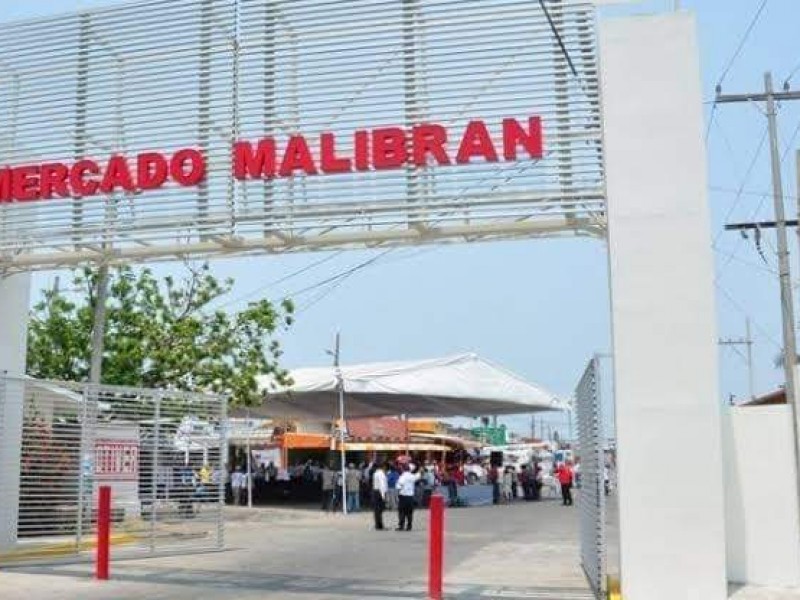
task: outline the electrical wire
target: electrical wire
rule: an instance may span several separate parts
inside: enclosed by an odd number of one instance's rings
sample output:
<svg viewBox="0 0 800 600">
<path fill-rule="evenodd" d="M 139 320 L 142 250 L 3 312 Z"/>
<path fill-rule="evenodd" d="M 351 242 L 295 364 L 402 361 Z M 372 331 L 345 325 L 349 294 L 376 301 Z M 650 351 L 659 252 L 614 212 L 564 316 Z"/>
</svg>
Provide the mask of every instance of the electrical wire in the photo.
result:
<svg viewBox="0 0 800 600">
<path fill-rule="evenodd" d="M 338 257 L 344 253 L 344 249 L 336 252 L 311 263 L 291 273 L 276 280 L 263 284 L 257 288 L 221 304 L 215 308 L 220 309 L 239 303 L 265 291 L 269 288 L 278 285 L 296 277 Z"/>
<path fill-rule="evenodd" d="M 788 76 L 785 78 L 784 83 L 784 88 L 788 87 L 794 75 L 799 71 L 800 71 L 800 63 L 798 63 L 790 72 Z"/>
<path fill-rule="evenodd" d="M 362 268 L 372 264 L 383 256 L 387 256 L 390 252 L 399 249 L 395 247 L 388 250 L 373 259 L 326 280 L 314 286 L 310 286 L 309 289 L 315 289 L 319 286 L 329 285 L 328 287 L 299 307 L 296 312 L 297 315 L 304 313 L 312 307 L 326 298 L 342 285 L 346 280 Z M 439 249 L 438 245 L 433 247 L 425 248 L 406 255 L 397 257 L 394 261 L 385 261 L 381 264 L 387 264 L 387 262 L 396 262 L 409 259 Z M 300 293 L 304 293 L 301 289 Z"/>
<path fill-rule="evenodd" d="M 318 282 L 287 294 L 287 297 L 294 298 L 312 291 L 332 282 L 334 282 L 342 278 L 346 278 L 359 271 L 373 264 L 388 254 L 397 249 L 395 246 L 386 250 L 350 268 L 335 275 L 326 278 Z"/>
<path fill-rule="evenodd" d="M 743 258 L 736 256 L 731 253 L 715 247 L 714 252 L 726 258 L 733 260 L 756 271 L 758 271 L 771 276 L 778 276 L 778 270 L 773 267 L 769 263 L 765 264 L 760 264 L 751 262 Z"/>
<path fill-rule="evenodd" d="M 573 75 L 576 79 L 580 80 L 577 70 L 558 30 L 545 4 L 544 0 L 539 0 L 539 3 L 546 17 L 552 32 L 562 52 L 563 53 Z"/>
<path fill-rule="evenodd" d="M 727 63 L 722 73 L 717 82 L 718 90 L 721 86 L 743 50 L 748 40 L 759 20 L 767 4 L 768 0 L 762 0 L 751 20 L 747 28 L 741 37 L 735 51 Z"/>
<path fill-rule="evenodd" d="M 717 281 L 715 281 L 716 288 L 722 293 L 722 297 L 726 299 L 732 307 L 750 319 L 752 324 L 756 330 L 760 332 L 762 336 L 780 350 L 783 348 L 782 344 L 775 339 L 757 320 L 753 319 L 750 312 L 745 309 L 741 305 L 732 295 L 728 290 Z"/>
<path fill-rule="evenodd" d="M 706 130 L 705 137 L 705 142 L 707 146 L 711 131 L 714 124 L 717 111 L 719 104 L 715 101 L 713 101 Z"/>
<path fill-rule="evenodd" d="M 716 235 L 713 240 L 713 244 L 715 247 L 721 235 L 725 232 L 724 225 L 729 219 L 741 201 L 744 194 L 743 193 L 752 175 L 753 171 L 762 152 L 768 137 L 768 130 L 765 125 L 764 131 L 747 167 L 737 189 L 735 198 L 732 204 L 723 219 L 723 227 Z"/>
<path fill-rule="evenodd" d="M 755 153 L 741 184 L 737 190 L 733 206 L 731 207 L 723 220 L 723 228 L 715 237 L 712 246 L 715 250 L 719 249 L 717 243 L 724 229 L 724 225 L 732 215 L 734 210 L 745 195 L 754 195 L 760 197 L 758 204 L 752 212 L 748 220 L 752 221 L 756 220 L 767 199 L 772 197 L 772 193 L 768 192 L 753 192 L 745 190 L 746 181 L 749 177 L 755 161 L 760 154 L 763 145 L 766 139 L 767 129 L 762 137 L 759 147 Z M 786 144 L 780 158 L 781 165 L 784 164 L 794 146 L 795 142 L 800 134 L 800 122 L 798 122 L 789 140 Z M 720 279 L 742 246 L 743 239 L 739 238 L 733 250 L 729 255 L 726 261 L 717 271 L 717 279 Z M 721 191 L 725 188 L 715 187 L 709 189 Z M 784 195 L 784 199 L 789 198 Z"/>
</svg>

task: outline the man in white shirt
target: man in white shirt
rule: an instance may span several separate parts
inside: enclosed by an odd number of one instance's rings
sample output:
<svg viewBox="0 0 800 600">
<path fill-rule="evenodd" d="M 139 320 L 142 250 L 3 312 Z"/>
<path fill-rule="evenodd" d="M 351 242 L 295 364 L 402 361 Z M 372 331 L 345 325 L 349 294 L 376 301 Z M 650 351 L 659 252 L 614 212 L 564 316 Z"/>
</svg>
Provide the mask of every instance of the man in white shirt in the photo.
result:
<svg viewBox="0 0 800 600">
<path fill-rule="evenodd" d="M 399 521 L 397 531 L 410 531 L 412 528 L 414 504 L 415 488 L 418 476 L 410 472 L 408 464 L 402 466 L 402 473 L 397 482 L 397 487 L 399 499 L 398 513 Z"/>
<path fill-rule="evenodd" d="M 384 465 L 378 465 L 372 477 L 372 501 L 374 516 L 375 530 L 384 530 L 383 515 L 388 487 L 386 473 Z"/>
<path fill-rule="evenodd" d="M 237 467 L 231 476 L 231 486 L 234 506 L 242 503 L 243 489 L 246 489 L 246 476 L 242 472 L 240 467 Z"/>
</svg>

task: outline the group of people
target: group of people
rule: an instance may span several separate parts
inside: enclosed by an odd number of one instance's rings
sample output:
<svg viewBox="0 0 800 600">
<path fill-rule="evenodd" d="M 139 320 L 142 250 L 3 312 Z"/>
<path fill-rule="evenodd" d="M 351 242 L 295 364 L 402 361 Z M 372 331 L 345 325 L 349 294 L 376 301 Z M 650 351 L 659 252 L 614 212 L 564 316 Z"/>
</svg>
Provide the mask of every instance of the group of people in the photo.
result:
<svg viewBox="0 0 800 600">
<path fill-rule="evenodd" d="M 392 491 L 397 503 L 398 520 L 397 531 L 412 531 L 413 517 L 417 485 L 421 480 L 421 473 L 411 470 L 411 466 L 407 463 L 401 464 L 396 471 L 390 464 L 386 463 L 382 465 L 376 465 L 372 474 L 371 482 L 372 486 L 372 503 L 374 518 L 374 525 L 376 530 L 385 530 L 383 515 Z M 397 474 L 392 478 L 395 484 L 390 488 L 390 478 L 386 472 Z"/>
<path fill-rule="evenodd" d="M 496 466 L 490 467 L 488 478 L 493 487 L 493 499 L 495 504 L 509 504 L 519 496 L 520 487 L 526 500 L 537 500 L 541 498 L 542 479 L 543 475 L 541 466 L 537 463 L 529 465 L 523 465 L 519 472 L 512 466 L 506 466 L 502 471 Z"/>
<path fill-rule="evenodd" d="M 530 501 L 541 500 L 543 489 L 551 489 L 561 495 L 563 504 L 568 507 L 573 504 L 572 489 L 580 486 L 579 465 L 567 461 L 556 465 L 552 470 L 549 464 L 534 460 L 522 466 L 492 466 L 473 461 L 446 464 L 422 460 L 416 465 L 413 457 L 399 456 L 394 462 L 347 464 L 344 472 L 332 463 L 307 461 L 285 469 L 276 467 L 273 463 L 259 465 L 253 475 L 253 487 L 254 501 L 274 488 L 286 499 L 319 501 L 321 493 L 321 507 L 323 511 L 340 512 L 345 504 L 348 513 L 356 513 L 367 507 L 381 514 L 387 510 L 396 510 L 404 528 L 413 520 L 413 506 L 427 506 L 427 499 L 438 486 L 445 488 L 449 506 L 459 506 L 465 502 L 459 496 L 459 489 L 472 481 L 492 484 L 492 499 L 495 504 L 508 505 L 520 498 Z M 231 501 L 235 504 L 246 504 L 248 491 L 248 477 L 241 466 L 230 475 Z M 414 481 L 413 485 L 405 484 L 405 494 L 399 480 L 408 472 Z M 385 479 L 385 489 L 376 487 L 375 476 L 379 471 Z M 376 528 L 383 522 L 376 517 Z M 376 491 L 381 491 L 379 503 Z M 403 501 L 403 495 L 412 499 Z"/>
<path fill-rule="evenodd" d="M 546 475 L 539 461 L 534 461 L 530 464 L 523 465 L 518 469 L 513 466 L 508 465 L 503 468 L 496 466 L 489 467 L 488 480 L 493 486 L 493 500 L 495 504 L 510 504 L 521 495 L 527 501 L 537 501 L 541 499 Z M 553 476 L 559 485 L 564 507 L 573 505 L 572 490 L 575 484 L 576 476 L 576 471 L 571 462 L 559 463 L 553 471 Z"/>
</svg>

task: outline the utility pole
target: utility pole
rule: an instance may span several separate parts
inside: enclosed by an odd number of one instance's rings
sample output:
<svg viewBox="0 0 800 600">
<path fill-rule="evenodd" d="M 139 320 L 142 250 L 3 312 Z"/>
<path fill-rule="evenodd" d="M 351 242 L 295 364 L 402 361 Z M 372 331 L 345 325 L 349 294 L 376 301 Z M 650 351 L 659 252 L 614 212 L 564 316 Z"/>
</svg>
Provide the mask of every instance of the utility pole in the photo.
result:
<svg viewBox="0 0 800 600">
<path fill-rule="evenodd" d="M 748 392 L 750 400 L 755 398 L 755 391 L 752 352 L 753 341 L 751 334 L 750 319 L 746 318 L 746 338 L 723 338 L 718 341 L 720 346 L 730 346 L 735 350 L 737 346 L 746 346 L 746 357 L 748 372 Z"/>
<path fill-rule="evenodd" d="M 800 220 L 800 150 L 797 150 L 796 155 L 796 180 L 797 184 L 796 191 L 797 196 L 796 199 L 796 213 L 797 217 L 795 220 L 795 226 Z M 800 250 L 800 227 L 796 228 L 796 232 L 798 239 L 798 247 Z M 800 253 L 797 255 L 800 256 Z"/>
<path fill-rule="evenodd" d="M 104 339 L 106 315 L 106 305 L 108 292 L 109 272 L 108 264 L 103 263 L 99 266 L 97 278 L 95 286 L 95 299 L 91 345 L 90 377 L 89 382 L 93 384 L 100 384 L 102 377 L 102 358 L 104 350 Z"/>
<path fill-rule="evenodd" d="M 781 169 L 781 159 L 778 143 L 776 104 L 779 101 L 800 100 L 800 92 L 789 90 L 788 81 L 784 85 L 784 91 L 775 93 L 773 86 L 773 81 L 771 71 L 764 74 L 764 92 L 751 94 L 722 95 L 718 86 L 715 102 L 720 103 L 765 102 L 770 145 L 773 197 L 777 235 L 783 341 L 783 364 L 785 379 L 785 394 L 792 413 L 795 447 L 796 483 L 798 491 L 798 502 L 800 502 L 800 413 L 797 406 L 796 385 L 795 379 L 797 358 L 794 314 L 784 202 Z"/>
</svg>

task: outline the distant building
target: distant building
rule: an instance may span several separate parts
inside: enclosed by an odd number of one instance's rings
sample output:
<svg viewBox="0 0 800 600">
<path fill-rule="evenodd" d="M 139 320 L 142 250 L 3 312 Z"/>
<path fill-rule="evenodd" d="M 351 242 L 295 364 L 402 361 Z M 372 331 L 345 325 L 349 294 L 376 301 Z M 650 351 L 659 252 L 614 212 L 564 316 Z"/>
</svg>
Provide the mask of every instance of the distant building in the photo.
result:
<svg viewBox="0 0 800 600">
<path fill-rule="evenodd" d="M 736 406 L 745 407 L 758 406 L 777 405 L 786 404 L 786 398 L 785 389 L 781 388 L 779 389 L 736 404 Z"/>
</svg>

